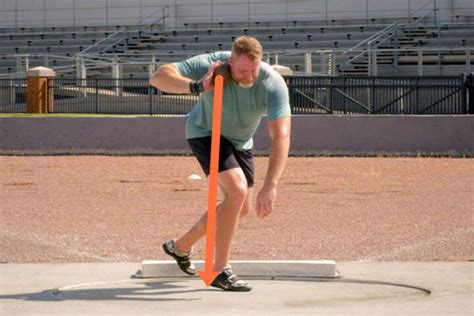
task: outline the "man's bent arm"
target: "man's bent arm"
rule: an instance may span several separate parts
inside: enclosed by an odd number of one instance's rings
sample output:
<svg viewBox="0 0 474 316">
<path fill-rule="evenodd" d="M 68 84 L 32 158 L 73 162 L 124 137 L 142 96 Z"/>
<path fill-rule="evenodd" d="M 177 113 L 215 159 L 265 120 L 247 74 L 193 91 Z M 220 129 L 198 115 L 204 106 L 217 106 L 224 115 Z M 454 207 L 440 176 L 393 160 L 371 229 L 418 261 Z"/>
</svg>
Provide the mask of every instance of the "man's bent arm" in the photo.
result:
<svg viewBox="0 0 474 316">
<path fill-rule="evenodd" d="M 174 65 L 166 64 L 159 67 L 157 71 L 153 73 L 150 79 L 150 85 L 151 85 L 162 91 L 172 93 L 190 93 L 189 84 L 190 86 L 191 79 L 185 77 L 180 74 Z"/>
</svg>

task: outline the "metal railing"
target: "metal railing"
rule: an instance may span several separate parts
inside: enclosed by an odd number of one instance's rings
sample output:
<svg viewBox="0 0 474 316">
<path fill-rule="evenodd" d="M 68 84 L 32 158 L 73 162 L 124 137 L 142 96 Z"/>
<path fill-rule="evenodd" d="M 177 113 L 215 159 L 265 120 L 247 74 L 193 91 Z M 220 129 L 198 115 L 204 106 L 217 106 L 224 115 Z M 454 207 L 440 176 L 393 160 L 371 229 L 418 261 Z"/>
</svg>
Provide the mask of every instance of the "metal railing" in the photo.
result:
<svg viewBox="0 0 474 316">
<path fill-rule="evenodd" d="M 105 51 L 111 47 L 115 45 L 117 45 L 123 42 L 125 43 L 127 38 L 127 36 L 125 32 L 125 28 L 120 28 L 119 30 L 115 32 L 86 48 L 75 55 L 78 56 L 86 54 L 84 53 L 93 54 L 99 54 Z M 94 52 L 93 49 L 98 47 L 106 42 L 109 45 L 105 48 L 101 48 L 98 50 Z"/>
<path fill-rule="evenodd" d="M 470 114 L 474 114 L 474 75 L 471 75 L 466 78 L 466 92 L 467 94 L 466 98 L 466 102 L 468 105 L 468 107 L 467 112 Z"/>
<path fill-rule="evenodd" d="M 141 19 L 138 23 L 140 30 L 145 26 L 149 26 L 150 27 L 150 31 L 152 31 L 155 26 L 161 22 L 162 22 L 163 28 L 165 27 L 166 19 L 170 17 L 169 10 L 169 6 L 161 6 L 160 8 L 152 13 Z M 158 16 L 156 15 L 161 14 L 161 16 L 156 17 Z"/>
<path fill-rule="evenodd" d="M 366 39 L 362 41 L 356 45 L 342 53 L 341 57 L 343 57 L 366 45 L 367 45 L 367 48 L 363 48 L 361 52 L 358 54 L 349 58 L 346 62 L 342 63 L 342 73 L 346 67 L 353 64 L 354 62 L 359 61 L 362 57 L 369 58 L 367 62 L 369 66 L 368 71 L 368 75 L 377 75 L 375 64 L 377 59 L 377 51 L 378 47 L 393 38 L 397 39 L 398 23 L 399 22 L 395 22 L 390 25 Z M 395 45 L 398 45 L 396 39 L 395 41 Z"/>
<path fill-rule="evenodd" d="M 292 107 L 292 113 L 297 114 L 402 114 L 418 115 L 429 114 L 433 115 L 442 114 L 466 114 L 473 110 L 469 108 L 467 82 L 473 79 L 471 75 L 468 80 L 463 76 L 431 77 L 345 77 L 290 77 L 286 79 L 289 88 Z"/>
<path fill-rule="evenodd" d="M 26 79 L 0 79 L 0 113 L 22 113 L 27 112 L 27 98 Z"/>
<path fill-rule="evenodd" d="M 54 105 L 48 107 L 50 112 L 55 113 L 84 113 L 107 114 L 141 114 L 180 115 L 188 113 L 197 100 L 197 96 L 185 95 L 174 95 L 162 93 L 158 90 L 150 86 L 147 79 L 97 79 L 51 79 L 48 86 L 49 93 L 54 93 Z"/>
<path fill-rule="evenodd" d="M 186 59 L 202 52 L 182 51 L 172 55 L 167 52 L 142 52 L 139 60 L 132 54 L 121 53 L 113 54 L 91 55 L 85 54 L 81 56 L 71 57 L 49 54 L 31 54 L 3 55 L 3 61 L 10 61 L 12 72 L 0 74 L 0 78 L 24 78 L 27 70 L 26 65 L 30 67 L 43 66 L 51 68 L 57 72 L 58 76 L 81 78 L 91 77 L 92 71 L 95 71 L 94 77 L 100 69 L 101 76 L 109 76 L 115 63 L 124 67 L 143 66 L 143 75 L 145 76 L 155 69 L 157 65 Z M 386 75 L 450 75 L 473 72 L 474 47 L 457 46 L 455 47 L 416 47 L 393 49 L 374 49 L 374 56 L 372 66 L 375 73 Z M 306 73 L 312 75 L 346 75 L 350 70 L 347 66 L 343 69 L 341 65 L 346 62 L 350 55 L 359 55 L 368 51 L 361 49 L 355 50 L 345 56 L 341 56 L 346 51 L 339 49 L 330 50 L 278 50 L 265 52 L 264 60 L 272 64 L 277 63 L 291 68 L 297 73 Z M 389 64 L 386 59 L 382 65 L 378 57 L 389 54 L 392 58 Z M 77 76 L 77 70 L 81 67 L 85 68 L 86 76 Z M 403 67 L 412 65 L 408 73 Z M 362 72 L 368 73 L 366 67 Z"/>
<path fill-rule="evenodd" d="M 292 113 L 305 115 L 326 114 L 382 114 L 439 115 L 474 114 L 474 76 L 464 76 L 380 77 L 366 77 L 294 76 L 285 78 L 289 91 Z M 50 79 L 48 85 L 48 95 L 54 94 L 54 102 L 48 106 L 48 113 L 132 114 L 137 115 L 184 115 L 190 111 L 199 98 L 192 95 L 179 95 L 163 93 L 150 86 L 147 79 L 97 79 Z M 26 112 L 26 80 L 0 79 L 0 112 L 9 113 Z"/>
<path fill-rule="evenodd" d="M 424 4 L 413 12 L 412 13 L 410 9 L 408 13 L 409 13 L 408 26 L 412 27 L 416 25 L 425 19 L 432 14 L 433 14 L 433 21 L 436 26 L 438 22 L 437 13 L 439 10 L 437 3 L 437 0 L 430 0 Z"/>
<path fill-rule="evenodd" d="M 126 48 L 127 44 L 128 37 L 127 27 L 120 27 L 117 31 L 104 38 L 76 54 L 76 56 L 84 55 L 87 53 L 90 57 L 105 52 L 114 46 L 123 44 Z M 149 26 L 151 32 L 157 23 L 163 21 L 163 25 L 169 16 L 169 6 L 162 6 L 158 10 L 143 18 L 137 23 L 139 30 L 140 30 L 145 26 Z M 105 48 L 99 46 L 105 44 L 109 44 Z M 158 18 L 156 17 L 158 13 L 162 13 Z M 93 50 L 98 47 L 101 48 L 95 51 Z"/>
</svg>

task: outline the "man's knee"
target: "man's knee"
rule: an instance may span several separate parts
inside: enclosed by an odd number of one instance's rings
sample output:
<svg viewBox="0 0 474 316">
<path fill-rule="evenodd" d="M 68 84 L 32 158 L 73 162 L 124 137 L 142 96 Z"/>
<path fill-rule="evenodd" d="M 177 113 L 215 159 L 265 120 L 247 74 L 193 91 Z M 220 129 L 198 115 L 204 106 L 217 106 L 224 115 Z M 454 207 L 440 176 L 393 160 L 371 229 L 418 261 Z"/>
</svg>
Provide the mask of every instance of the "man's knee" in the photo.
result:
<svg viewBox="0 0 474 316">
<path fill-rule="evenodd" d="M 240 206 L 239 209 L 245 203 L 248 190 L 247 183 L 245 177 L 242 178 L 238 177 L 229 185 L 227 187 L 227 192 L 225 192 L 225 197 L 232 203 Z"/>
<path fill-rule="evenodd" d="M 247 185 L 245 179 L 242 181 L 240 180 L 233 183 L 230 189 L 230 192 L 227 194 L 229 198 L 237 203 L 242 204 L 245 202 L 247 194 L 247 189 L 248 191 Z"/>
</svg>

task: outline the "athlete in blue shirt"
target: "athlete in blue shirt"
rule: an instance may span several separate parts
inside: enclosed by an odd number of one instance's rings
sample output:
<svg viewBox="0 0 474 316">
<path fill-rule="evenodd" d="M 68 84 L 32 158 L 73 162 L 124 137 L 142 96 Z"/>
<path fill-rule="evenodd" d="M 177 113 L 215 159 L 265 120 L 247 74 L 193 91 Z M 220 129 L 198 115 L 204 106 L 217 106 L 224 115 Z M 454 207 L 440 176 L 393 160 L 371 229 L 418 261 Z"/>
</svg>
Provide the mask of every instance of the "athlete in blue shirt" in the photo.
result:
<svg viewBox="0 0 474 316">
<path fill-rule="evenodd" d="M 223 101 L 218 183 L 224 197 L 217 209 L 217 218 L 214 271 L 222 271 L 210 285 L 229 291 L 250 291 L 251 287 L 249 283 L 238 278 L 233 272 L 229 263 L 231 241 L 238 226 L 239 218 L 248 214 L 250 210 L 254 183 L 254 167 L 252 151 L 253 142 L 252 138 L 263 115 L 267 113 L 269 134 L 272 141 L 269 157 L 269 163 L 264 183 L 257 196 L 256 213 L 259 218 L 264 218 L 271 214 L 277 193 L 277 186 L 287 160 L 290 142 L 291 114 L 287 87 L 282 77 L 267 63 L 262 62 L 263 49 L 259 41 L 252 37 L 242 36 L 234 40 L 231 52 L 218 52 L 210 54 L 199 55 L 181 62 L 163 65 L 150 77 L 150 84 L 163 91 L 173 93 L 198 93 L 200 98 L 186 118 L 186 136 L 193 153 L 199 162 L 205 174 L 209 176 L 211 144 L 213 100 L 213 81 L 215 73 L 224 74 L 225 84 L 223 94 Z M 192 247 L 197 241 L 206 235 L 207 213 L 205 213 L 191 229 L 181 237 L 163 244 L 164 251 L 175 259 L 182 271 L 191 275 L 195 275 L 195 268 L 190 258 Z"/>
</svg>

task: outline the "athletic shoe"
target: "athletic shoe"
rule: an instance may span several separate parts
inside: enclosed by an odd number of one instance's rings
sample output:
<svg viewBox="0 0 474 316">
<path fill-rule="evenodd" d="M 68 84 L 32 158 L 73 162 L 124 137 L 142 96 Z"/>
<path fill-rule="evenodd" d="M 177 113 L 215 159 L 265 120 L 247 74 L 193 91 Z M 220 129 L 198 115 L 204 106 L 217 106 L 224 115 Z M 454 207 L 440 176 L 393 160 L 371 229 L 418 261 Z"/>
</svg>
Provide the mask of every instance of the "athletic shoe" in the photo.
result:
<svg viewBox="0 0 474 316">
<path fill-rule="evenodd" d="M 171 241 L 165 242 L 162 246 L 162 247 L 165 253 L 173 257 L 176 261 L 180 269 L 185 273 L 189 275 L 195 275 L 196 273 L 194 264 L 191 261 L 190 254 L 191 256 L 191 251 L 187 253 L 180 253 L 178 249 L 176 247 L 174 240 L 169 240 Z"/>
<path fill-rule="evenodd" d="M 222 270 L 222 271 L 211 284 L 211 286 L 221 289 L 225 291 L 251 291 L 252 287 L 249 283 L 238 278 L 230 268 L 227 268 Z"/>
</svg>

